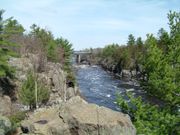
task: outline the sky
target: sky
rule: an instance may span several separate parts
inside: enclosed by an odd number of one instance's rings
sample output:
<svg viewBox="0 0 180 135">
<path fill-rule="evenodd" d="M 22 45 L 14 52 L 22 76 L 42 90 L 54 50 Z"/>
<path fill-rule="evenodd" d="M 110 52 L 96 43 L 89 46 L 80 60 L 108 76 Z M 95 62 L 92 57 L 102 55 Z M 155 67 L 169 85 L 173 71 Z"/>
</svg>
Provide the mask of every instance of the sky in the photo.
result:
<svg viewBox="0 0 180 135">
<path fill-rule="evenodd" d="M 127 43 L 128 35 L 133 34 L 136 38 L 140 36 L 145 39 L 147 33 L 151 33 L 156 36 L 159 29 L 162 28 L 169 30 L 168 23 L 167 14 L 170 10 L 175 11 L 180 11 L 180 0 L 0 0 L 0 8 L 5 10 L 4 17 L 7 18 L 12 16 L 19 21 L 19 23 L 23 25 L 28 32 L 30 29 L 29 27 L 34 23 L 40 26 L 49 30 L 53 33 L 54 37 L 61 37 L 66 38 L 72 43 L 75 50 L 80 50 L 92 47 L 92 48 L 103 47 L 106 45 L 113 43 L 117 43 L 122 45 Z"/>
</svg>

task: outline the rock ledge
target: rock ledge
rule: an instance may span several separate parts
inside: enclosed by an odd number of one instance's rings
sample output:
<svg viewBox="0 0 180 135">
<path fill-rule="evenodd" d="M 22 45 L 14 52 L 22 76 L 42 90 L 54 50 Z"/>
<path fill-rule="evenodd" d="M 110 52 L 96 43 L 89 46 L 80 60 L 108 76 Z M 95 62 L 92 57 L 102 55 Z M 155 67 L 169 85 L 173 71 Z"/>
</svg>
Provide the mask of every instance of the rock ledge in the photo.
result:
<svg viewBox="0 0 180 135">
<path fill-rule="evenodd" d="M 110 109 L 103 107 L 98 107 L 100 106 L 94 104 L 90 104 L 85 101 L 78 96 L 72 98 L 66 102 L 61 104 L 57 107 L 53 107 L 46 109 L 44 108 L 30 115 L 28 119 L 22 122 L 22 129 L 28 129 L 29 134 L 30 133 L 36 134 L 51 135 L 135 135 L 136 133 L 135 127 L 132 124 L 128 116 L 124 114 L 119 112 L 113 111 Z"/>
</svg>

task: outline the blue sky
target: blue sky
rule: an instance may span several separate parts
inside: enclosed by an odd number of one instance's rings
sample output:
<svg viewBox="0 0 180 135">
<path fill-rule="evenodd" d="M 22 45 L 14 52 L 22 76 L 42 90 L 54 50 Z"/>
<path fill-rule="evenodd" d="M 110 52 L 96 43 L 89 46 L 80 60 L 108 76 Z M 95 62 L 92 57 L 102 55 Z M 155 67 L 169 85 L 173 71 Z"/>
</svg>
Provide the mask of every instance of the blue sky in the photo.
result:
<svg viewBox="0 0 180 135">
<path fill-rule="evenodd" d="M 156 35 L 158 30 L 162 27 L 168 30 L 168 26 L 167 13 L 171 10 L 176 11 L 180 11 L 180 0 L 1 0 L 1 8 L 5 10 L 4 18 L 12 16 L 16 19 L 28 30 L 30 26 L 34 23 L 53 32 L 55 37 L 59 37 L 61 36 L 68 39 L 73 44 L 73 48 L 76 50 L 93 47 L 93 48 L 100 47 L 113 43 L 126 44 L 128 35 L 132 33 L 136 37 L 141 36 L 144 40 L 147 33 L 152 33 Z"/>
</svg>

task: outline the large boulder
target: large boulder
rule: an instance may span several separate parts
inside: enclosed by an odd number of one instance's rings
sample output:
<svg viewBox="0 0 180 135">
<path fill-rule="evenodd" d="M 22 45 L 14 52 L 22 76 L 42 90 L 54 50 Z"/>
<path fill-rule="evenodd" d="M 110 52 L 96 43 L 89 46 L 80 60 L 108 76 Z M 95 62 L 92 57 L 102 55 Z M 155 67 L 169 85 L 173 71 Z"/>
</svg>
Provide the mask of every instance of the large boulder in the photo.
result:
<svg viewBox="0 0 180 135">
<path fill-rule="evenodd" d="M 135 130 L 128 116 L 123 114 L 119 112 L 113 111 L 110 109 L 104 107 L 100 107 L 94 104 L 89 104 L 83 100 L 79 97 L 77 97 L 70 99 L 67 103 L 63 104 L 60 110 L 59 116 L 62 118 L 65 123 L 68 123 L 71 134 L 84 135 L 90 135 L 88 134 L 94 135 L 98 135 L 96 134 L 103 135 L 117 135 L 124 134 L 128 135 L 131 134 L 135 134 Z"/>
<path fill-rule="evenodd" d="M 9 96 L 0 96 L 0 115 L 10 115 L 10 114 L 12 110 L 12 105 L 11 100 Z"/>
<path fill-rule="evenodd" d="M 22 122 L 22 129 L 25 128 L 32 127 L 28 129 L 29 134 L 30 133 L 48 135 L 135 135 L 136 131 L 130 120 L 128 116 L 120 112 L 113 111 L 110 109 L 104 107 L 100 107 L 94 104 L 89 104 L 81 98 L 78 96 L 72 98 L 68 101 L 66 103 L 62 103 L 59 107 L 50 108 L 46 109 L 42 109 L 29 116 L 28 120 Z"/>
<path fill-rule="evenodd" d="M 11 130 L 11 123 L 9 119 L 5 117 L 0 115 L 0 135 L 4 135 L 9 131 Z"/>
</svg>

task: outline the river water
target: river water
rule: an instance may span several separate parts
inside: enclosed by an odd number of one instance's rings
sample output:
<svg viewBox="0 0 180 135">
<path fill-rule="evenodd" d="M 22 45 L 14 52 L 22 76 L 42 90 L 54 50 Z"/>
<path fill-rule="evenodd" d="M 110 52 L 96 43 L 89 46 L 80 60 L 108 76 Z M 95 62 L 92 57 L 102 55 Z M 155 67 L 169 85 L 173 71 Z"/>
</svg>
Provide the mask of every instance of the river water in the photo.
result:
<svg viewBox="0 0 180 135">
<path fill-rule="evenodd" d="M 128 100 L 126 94 L 127 91 L 132 91 L 133 94 L 137 96 L 141 95 L 144 99 L 147 99 L 146 94 L 144 91 L 140 90 L 140 87 L 130 82 L 123 81 L 114 77 L 114 76 L 109 73 L 105 71 L 100 67 L 98 66 L 78 65 L 79 66 L 75 66 L 77 70 L 76 71 L 76 77 L 82 96 L 84 96 L 86 101 L 110 108 L 114 110 L 120 110 L 116 103 L 117 94 L 119 94 L 125 98 L 125 100 Z"/>
</svg>

